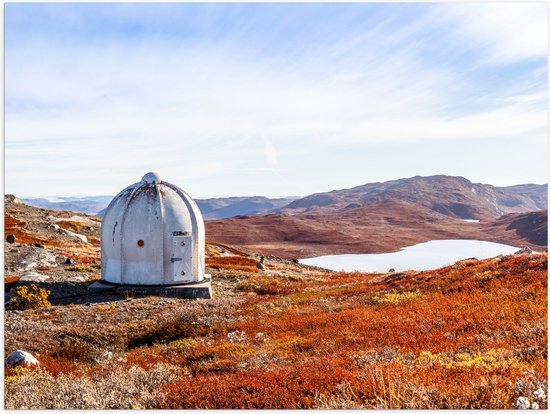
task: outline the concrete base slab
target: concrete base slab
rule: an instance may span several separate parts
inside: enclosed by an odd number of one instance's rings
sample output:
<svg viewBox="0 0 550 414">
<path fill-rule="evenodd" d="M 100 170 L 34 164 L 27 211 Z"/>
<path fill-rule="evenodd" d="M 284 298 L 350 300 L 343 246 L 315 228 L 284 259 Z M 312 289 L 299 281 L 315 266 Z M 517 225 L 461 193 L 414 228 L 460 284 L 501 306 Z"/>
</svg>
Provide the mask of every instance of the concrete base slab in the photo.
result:
<svg viewBox="0 0 550 414">
<path fill-rule="evenodd" d="M 89 289 L 98 291 L 103 290 L 107 291 L 108 290 L 113 290 L 117 287 L 116 286 L 104 283 L 100 280 L 94 282 L 87 287 Z"/>
<path fill-rule="evenodd" d="M 182 285 L 168 286 L 154 285 L 156 286 L 132 285 L 114 285 L 105 283 L 100 280 L 95 282 L 88 286 L 88 289 L 99 291 L 112 291 L 130 296 L 141 296 L 154 295 L 185 298 L 201 298 L 208 299 L 212 298 L 211 282 L 211 278 L 205 278 L 202 282 Z"/>
</svg>

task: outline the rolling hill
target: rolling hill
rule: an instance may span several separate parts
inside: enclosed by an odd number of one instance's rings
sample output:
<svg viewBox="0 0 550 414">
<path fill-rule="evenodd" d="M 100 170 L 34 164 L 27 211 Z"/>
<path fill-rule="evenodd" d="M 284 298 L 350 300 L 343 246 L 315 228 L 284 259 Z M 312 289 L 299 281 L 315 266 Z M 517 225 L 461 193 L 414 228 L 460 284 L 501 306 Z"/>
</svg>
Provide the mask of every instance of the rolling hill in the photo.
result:
<svg viewBox="0 0 550 414">
<path fill-rule="evenodd" d="M 27 204 L 35 207 L 56 210 L 63 210 L 89 214 L 96 214 L 107 207 L 113 196 L 85 196 L 83 197 L 66 197 L 22 198 L 21 200 Z"/>
<path fill-rule="evenodd" d="M 451 217 L 465 219 L 486 219 L 492 217 L 497 217 L 511 213 L 517 213 L 547 209 L 546 197 L 547 191 L 547 186 L 529 184 L 510 187 L 497 187 L 486 184 L 475 184 L 462 177 L 454 177 L 441 175 L 426 177 L 419 176 L 380 183 L 372 183 L 359 186 L 353 188 L 314 194 L 294 201 L 284 208 L 283 211 L 292 214 L 304 212 L 323 211 L 342 211 L 368 205 L 375 202 L 382 202 L 388 200 L 397 200 L 413 203 L 417 205 Z"/>
<path fill-rule="evenodd" d="M 203 215 L 204 219 L 217 219 L 245 215 L 253 216 L 267 214 L 276 211 L 292 202 L 297 197 L 277 198 L 271 198 L 260 196 L 245 196 L 241 197 L 230 197 L 199 199 L 195 199 Z M 90 196 L 88 197 L 66 197 L 44 198 L 23 198 L 22 201 L 29 205 L 40 208 L 55 210 L 65 210 L 89 214 L 96 214 L 99 216 L 103 216 L 105 210 L 114 196 Z"/>
<path fill-rule="evenodd" d="M 204 219 L 220 219 L 244 215 L 251 216 L 264 215 L 276 211 L 292 202 L 296 197 L 280 198 L 273 199 L 261 196 L 252 196 L 250 197 L 235 197 L 223 198 L 197 199 L 196 201 L 203 215 Z"/>
<path fill-rule="evenodd" d="M 375 273 L 329 271 L 270 256 L 262 258 L 219 243 L 207 243 L 205 263 L 215 292 L 214 298 L 190 300 L 142 292 L 134 286 L 127 290 L 90 291 L 87 286 L 100 277 L 99 217 L 64 211 L 43 210 L 25 205 L 12 196 L 5 197 L 5 228 L 17 240 L 4 244 L 5 270 L 4 355 L 16 350 L 28 351 L 39 361 L 40 367 L 4 366 L 5 409 L 180 409 L 472 409 L 512 409 L 525 399 L 547 409 L 548 254 L 520 253 L 483 260 L 467 259 L 436 270 Z M 400 225 L 413 236 L 414 225 L 401 220 L 431 223 L 435 232 L 441 222 L 463 223 L 464 228 L 475 229 L 478 224 L 463 222 L 406 202 L 385 202 L 377 210 L 379 222 Z M 504 215 L 492 224 L 511 233 L 545 225 L 546 216 L 536 213 Z M 50 301 L 37 304 L 28 293 L 33 284 Z M 289 237 L 288 229 L 272 227 L 272 235 Z M 402 236 L 394 229 L 379 239 Z M 312 227 L 302 238 L 315 238 L 316 229 Z M 410 217 L 398 217 L 397 211 L 406 211 Z M 282 221 L 298 217 L 277 215 Z M 357 208 L 347 219 L 362 212 Z M 248 219 L 227 219 L 243 223 Z"/>
<path fill-rule="evenodd" d="M 465 178 L 439 175 L 428 177 L 412 177 L 380 183 L 370 183 L 352 188 L 314 194 L 298 199 L 291 197 L 276 199 L 258 196 L 196 199 L 206 221 L 208 240 L 237 245 L 245 249 L 290 258 L 300 258 L 339 253 L 373 253 L 390 252 L 421 242 L 440 239 L 478 239 L 541 249 L 547 247 L 547 212 L 541 210 L 547 209 L 547 185 L 527 184 L 505 187 L 473 183 Z M 43 208 L 70 209 L 80 212 L 88 212 L 100 202 L 107 204 L 110 200 L 109 196 L 73 199 L 63 201 L 33 200 L 29 203 Z M 463 220 L 481 220 L 478 224 Z M 536 215 L 522 215 L 539 210 Z"/>
<path fill-rule="evenodd" d="M 275 213 L 292 214 L 321 211 L 326 212 L 343 211 L 367 205 L 372 202 L 388 200 L 397 200 L 415 203 L 432 210 L 455 218 L 478 219 L 501 216 L 505 214 L 541 210 L 547 209 L 547 185 L 525 184 L 507 187 L 496 187 L 485 184 L 475 184 L 462 177 L 452 177 L 440 175 L 428 177 L 414 177 L 380 183 L 371 183 L 348 189 L 313 194 L 302 198 L 296 197 L 272 198 L 260 196 L 225 197 L 201 199 L 195 199 L 205 219 L 220 219 L 239 216 L 257 216 Z M 83 213 L 101 215 L 113 196 L 89 196 L 83 197 L 29 198 L 21 199 L 26 203 L 36 207 L 57 210 L 68 210 Z"/>
<path fill-rule="evenodd" d="M 212 299 L 190 300 L 141 292 L 137 288 L 91 292 L 87 287 L 100 277 L 99 217 L 65 211 L 55 211 L 27 206 L 13 196 L 5 196 L 5 230 L 16 239 L 4 244 L 5 271 L 4 354 L 23 349 L 35 356 L 41 366 L 4 366 L 5 402 L 6 409 L 279 409 L 512 409 L 525 400 L 547 410 L 548 255 L 523 252 L 484 260 L 466 259 L 436 270 L 379 273 L 333 272 L 270 256 L 262 258 L 219 243 L 206 243 L 205 261 L 215 294 Z M 445 229 L 465 235 L 483 233 L 523 239 L 533 232 L 546 233 L 547 212 L 509 214 L 485 223 L 465 222 L 405 201 L 387 200 L 333 214 L 274 215 L 213 221 L 236 224 L 224 228 L 252 242 L 264 236 L 315 245 L 324 236 L 337 247 L 338 238 L 328 239 L 332 234 L 346 235 L 354 226 L 368 228 L 362 235 L 374 245 L 426 236 L 435 237 Z M 268 233 L 251 233 L 263 220 L 270 225 Z M 44 299 L 37 304 L 31 288 L 43 290 Z M 279 243 L 278 257 L 287 252 Z M 256 227 L 247 227 L 254 219 Z"/>
<path fill-rule="evenodd" d="M 367 207 L 351 209 L 343 213 L 323 214 L 274 214 L 260 217 L 232 218 L 221 220 L 211 220 L 206 222 L 206 233 L 209 240 L 235 245 L 243 249 L 288 258 L 302 258 L 333 254 L 356 253 L 377 253 L 394 252 L 404 247 L 432 240 L 457 239 L 486 240 L 521 247 L 526 246 L 543 251 L 547 245 L 547 211 L 536 212 L 539 222 L 534 228 L 525 225 L 533 213 L 518 213 L 478 223 L 467 222 L 425 209 L 420 209 L 411 203 L 392 201 L 374 202 Z"/>
<path fill-rule="evenodd" d="M 462 177 L 434 176 L 430 177 L 416 177 L 380 183 L 371 183 L 349 189 L 314 194 L 294 201 L 274 214 L 258 217 L 245 217 L 207 221 L 207 237 L 212 240 L 237 245 L 245 249 L 290 258 L 303 258 L 328 254 L 351 253 L 379 253 L 396 251 L 400 248 L 431 240 L 452 239 L 476 239 L 541 249 L 547 247 L 547 211 L 540 211 L 540 206 L 545 206 L 542 195 L 546 193 L 547 186 L 529 185 L 501 188 L 483 184 L 474 184 Z M 529 225 L 535 216 L 524 216 L 537 210 L 537 224 Z M 466 222 L 465 220 L 479 220 L 479 223 Z"/>
<path fill-rule="evenodd" d="M 532 199 L 540 210 L 547 209 L 548 207 L 548 184 L 541 185 L 535 184 L 525 184 L 519 185 L 506 187 L 502 187 L 502 189 L 518 193 L 518 194 L 526 196 Z"/>
</svg>

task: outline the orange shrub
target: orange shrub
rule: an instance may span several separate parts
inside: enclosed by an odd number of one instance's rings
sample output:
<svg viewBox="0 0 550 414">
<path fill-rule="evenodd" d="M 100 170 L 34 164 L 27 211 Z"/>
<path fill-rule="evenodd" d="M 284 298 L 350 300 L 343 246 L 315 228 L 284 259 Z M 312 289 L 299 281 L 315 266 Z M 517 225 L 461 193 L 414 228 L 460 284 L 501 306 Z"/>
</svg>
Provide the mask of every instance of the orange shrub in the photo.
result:
<svg viewBox="0 0 550 414">
<path fill-rule="evenodd" d="M 547 350 L 547 255 L 534 255 L 467 262 L 428 272 L 407 272 L 395 275 L 367 275 L 356 273 L 332 274 L 325 278 L 291 285 L 298 290 L 281 292 L 278 296 L 251 297 L 241 309 L 241 318 L 224 329 L 245 332 L 250 339 L 259 331 L 270 337 L 268 342 L 246 344 L 246 353 L 221 352 L 222 345 L 196 347 L 181 364 L 193 367 L 194 376 L 166 386 L 165 408 L 380 408 L 512 408 L 523 391 L 517 385 L 526 380 L 529 388 L 546 390 Z M 268 277 L 256 276 L 246 280 L 255 289 L 268 281 Z M 277 309 L 273 312 L 262 312 L 261 309 Z M 255 363 L 265 369 L 253 369 Z"/>
<path fill-rule="evenodd" d="M 231 270 L 235 270 L 245 272 L 254 273 L 258 272 L 258 268 L 256 266 L 256 260 L 249 258 L 238 256 L 219 256 L 217 257 L 206 258 L 206 266 L 208 266 L 216 269 Z"/>
<path fill-rule="evenodd" d="M 174 364 L 179 369 L 178 379 L 160 387 L 165 397 L 157 408 L 263 409 L 344 408 L 387 409 L 486 408 L 511 409 L 522 396 L 532 402 L 547 392 L 547 255 L 524 255 L 461 263 L 433 271 L 390 274 L 322 273 L 297 281 L 265 274 L 240 275 L 237 282 L 243 289 L 265 295 L 243 295 L 230 303 L 235 306 L 230 318 L 210 319 L 201 326 L 182 319 L 173 319 L 128 337 L 131 348 L 117 364 L 128 368 L 135 365 L 148 370 L 162 363 Z M 82 375 L 90 375 L 92 365 L 85 362 L 71 363 L 60 354 L 44 357 L 45 365 L 50 372 L 78 372 Z M 238 257 L 225 261 L 225 265 L 246 266 L 252 258 Z M 75 359 L 86 360 L 73 349 Z M 541 397 L 538 407 L 547 408 Z M 220 303 L 208 302 L 213 309 Z"/>
<path fill-rule="evenodd" d="M 255 371 L 204 375 L 187 379 L 165 386 L 166 399 L 161 408 L 178 409 L 192 408 L 197 409 L 232 409 L 236 408 L 253 409 L 276 409 L 287 408 L 294 409 L 313 408 L 315 396 L 317 392 L 329 390 L 345 378 L 349 377 L 349 373 L 338 368 L 334 369 L 329 367 L 325 370 L 310 366 L 302 366 L 269 372 L 263 371 Z"/>
<path fill-rule="evenodd" d="M 66 358 L 60 357 L 56 357 L 48 355 L 44 355 L 40 357 L 40 367 L 44 369 L 54 376 L 62 374 L 66 375 L 71 374 L 83 374 L 81 365 L 74 361 Z"/>
<path fill-rule="evenodd" d="M 246 253 L 243 252 L 229 246 L 219 243 L 210 241 L 206 241 L 206 244 L 209 245 L 221 247 L 231 253 L 240 256 L 246 256 Z"/>
<path fill-rule="evenodd" d="M 10 298 L 9 307 L 11 309 L 23 310 L 28 309 L 38 309 L 50 307 L 51 305 L 48 299 L 51 291 L 41 288 L 34 284 L 29 285 L 25 285 L 17 287 L 14 292 L 15 295 Z"/>
</svg>

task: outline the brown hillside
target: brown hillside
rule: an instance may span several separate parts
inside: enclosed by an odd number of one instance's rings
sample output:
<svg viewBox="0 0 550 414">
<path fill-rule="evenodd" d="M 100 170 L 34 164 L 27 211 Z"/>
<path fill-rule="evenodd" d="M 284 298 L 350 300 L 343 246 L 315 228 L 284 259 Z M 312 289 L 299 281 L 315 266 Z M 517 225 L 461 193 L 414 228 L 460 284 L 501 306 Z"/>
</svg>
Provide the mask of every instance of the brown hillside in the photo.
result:
<svg viewBox="0 0 550 414">
<path fill-rule="evenodd" d="M 519 254 L 484 260 L 464 260 L 438 270 L 372 274 L 331 272 L 271 256 L 264 257 L 259 267 L 259 256 L 217 243 L 206 243 L 206 269 L 212 276 L 213 299 L 188 300 L 147 294 L 136 290 L 122 292 L 89 292 L 88 285 L 99 277 L 98 217 L 42 210 L 6 199 L 6 227 L 17 241 L 5 244 L 6 285 L 21 291 L 6 292 L 4 319 L 4 356 L 19 348 L 36 356 L 41 366 L 4 369 L 5 409 L 335 409 L 429 409 L 460 408 L 513 409 L 526 400 L 532 408 L 547 409 L 548 254 Z M 368 235 L 373 246 L 383 246 L 389 240 L 406 240 L 453 231 L 490 232 L 517 237 L 523 216 L 503 218 L 500 222 L 468 223 L 404 202 L 381 202 L 376 209 L 350 208 L 342 215 L 270 216 L 259 218 L 270 231 L 247 235 L 253 243 L 255 237 L 292 238 L 297 247 L 313 245 L 318 230 L 345 235 L 354 228 L 369 231 L 352 241 L 358 245 Z M 49 303 L 31 301 L 27 289 L 31 283 L 50 292 Z M 233 219 L 233 237 L 246 232 L 253 222 L 249 219 Z M 75 264 L 63 264 L 65 257 L 74 257 Z M 544 217 L 532 219 L 544 228 Z M 382 228 L 384 237 L 373 236 Z M 12 301 L 15 295 L 28 300 Z"/>
<path fill-rule="evenodd" d="M 378 183 L 371 183 L 359 186 L 353 188 L 314 194 L 292 202 L 283 210 L 290 214 L 315 211 L 324 213 L 344 210 L 351 206 L 367 206 L 373 203 L 391 200 L 409 202 L 428 209 L 454 218 L 471 219 L 487 219 L 491 217 L 498 217 L 505 214 L 540 210 L 540 193 L 545 193 L 545 187 L 530 185 L 498 188 L 487 184 L 472 183 L 465 178 L 441 175 L 423 177 L 419 176 Z"/>
<path fill-rule="evenodd" d="M 494 222 L 493 227 L 505 227 L 506 231 L 514 231 L 519 237 L 523 238 L 531 244 L 538 246 L 546 246 L 548 241 L 548 232 L 547 228 L 548 220 L 548 210 L 540 211 L 523 214 L 512 214 L 501 217 Z"/>
<path fill-rule="evenodd" d="M 536 250 L 544 249 L 546 245 L 547 214 L 541 212 L 536 227 L 530 229 L 529 220 L 522 221 L 523 214 L 512 215 L 514 218 L 506 216 L 499 220 L 486 219 L 478 223 L 465 222 L 419 206 L 411 202 L 387 200 L 371 203 L 367 206 L 346 209 L 342 211 L 327 213 L 276 214 L 259 217 L 247 217 L 206 221 L 207 237 L 211 240 L 239 246 L 252 251 L 276 255 L 287 258 L 303 258 L 329 254 L 356 253 L 373 253 L 392 252 L 404 247 L 431 240 L 454 239 L 472 239 L 490 241 L 513 245 L 520 247 L 528 246 Z M 514 226 L 520 226 L 522 230 L 518 231 Z"/>
</svg>

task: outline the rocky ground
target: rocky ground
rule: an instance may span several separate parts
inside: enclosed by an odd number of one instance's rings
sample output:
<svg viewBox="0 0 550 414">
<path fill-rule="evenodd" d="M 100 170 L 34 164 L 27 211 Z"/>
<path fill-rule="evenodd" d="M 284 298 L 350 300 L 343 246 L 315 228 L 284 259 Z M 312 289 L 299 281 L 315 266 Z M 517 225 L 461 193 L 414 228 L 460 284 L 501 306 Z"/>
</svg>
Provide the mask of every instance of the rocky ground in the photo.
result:
<svg viewBox="0 0 550 414">
<path fill-rule="evenodd" d="M 34 352 L 43 352 L 61 344 L 68 333 L 86 326 L 86 331 L 95 332 L 94 324 L 101 322 L 103 329 L 107 328 L 104 336 L 123 337 L 128 335 L 113 328 L 130 321 L 143 327 L 185 312 L 198 313 L 204 312 L 209 317 L 219 312 L 229 315 L 231 304 L 243 295 L 243 288 L 249 278 L 259 273 L 266 277 L 283 278 L 290 274 L 305 276 L 325 271 L 273 256 L 262 258 L 262 271 L 257 266 L 262 256 L 247 254 L 218 243 L 206 243 L 207 270 L 212 276 L 213 300 L 183 300 L 176 298 L 150 296 L 136 289 L 120 293 L 91 291 L 87 286 L 101 278 L 101 267 L 99 237 L 101 219 L 96 216 L 65 211 L 50 210 L 29 206 L 12 196 L 5 196 L 5 236 L 11 241 L 4 244 L 5 302 L 7 306 L 17 286 L 34 284 L 49 291 L 52 308 L 34 311 L 5 310 L 5 353 L 20 348 Z M 35 340 L 38 338 L 49 338 L 46 343 Z M 237 277 L 246 271 L 249 276 Z M 94 345 L 101 348 L 101 341 Z M 29 332 L 34 333 L 30 341 Z"/>
<path fill-rule="evenodd" d="M 250 408 L 482 408 L 547 407 L 547 254 L 523 254 L 480 261 L 468 260 L 434 271 L 373 274 L 331 272 L 276 257 L 243 252 L 229 245 L 209 241 L 206 246 L 207 271 L 212 275 L 213 298 L 189 300 L 130 292 L 89 292 L 88 285 L 100 278 L 99 217 L 33 208 L 7 196 L 5 206 L 6 237 L 13 236 L 5 245 L 6 304 L 14 287 L 35 284 L 50 291 L 51 308 L 20 310 L 5 309 L 4 318 L 4 356 L 19 348 L 33 354 L 40 363 L 39 367 L 5 369 L 5 407 L 11 409 Z"/>
</svg>

